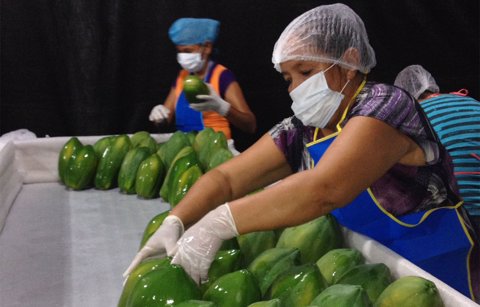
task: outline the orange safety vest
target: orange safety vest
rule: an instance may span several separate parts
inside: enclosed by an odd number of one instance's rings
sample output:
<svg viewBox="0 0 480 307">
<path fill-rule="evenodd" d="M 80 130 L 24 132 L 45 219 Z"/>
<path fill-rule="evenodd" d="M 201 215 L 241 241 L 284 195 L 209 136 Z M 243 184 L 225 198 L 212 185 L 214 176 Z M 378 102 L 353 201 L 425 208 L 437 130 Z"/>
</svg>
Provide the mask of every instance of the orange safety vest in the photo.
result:
<svg viewBox="0 0 480 307">
<path fill-rule="evenodd" d="M 231 139 L 231 131 L 229 123 L 227 119 L 214 111 L 206 111 L 202 113 L 203 123 L 205 127 L 210 127 L 216 131 L 222 131 L 228 139 Z M 216 92 L 220 94 L 220 75 L 227 69 L 222 65 L 216 64 L 212 70 L 210 74 L 209 80 L 203 80 L 212 85 Z M 182 93 L 183 89 L 183 81 L 189 72 L 185 70 L 181 70 L 177 78 L 175 88 L 176 104 Z M 207 76 L 209 75 L 207 72 Z"/>
</svg>

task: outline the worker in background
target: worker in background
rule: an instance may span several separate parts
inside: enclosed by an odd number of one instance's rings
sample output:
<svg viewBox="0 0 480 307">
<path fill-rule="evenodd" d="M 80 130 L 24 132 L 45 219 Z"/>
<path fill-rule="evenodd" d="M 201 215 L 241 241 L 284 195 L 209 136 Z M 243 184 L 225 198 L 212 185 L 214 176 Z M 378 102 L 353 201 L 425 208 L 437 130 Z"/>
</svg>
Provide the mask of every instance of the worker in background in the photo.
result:
<svg viewBox="0 0 480 307">
<path fill-rule="evenodd" d="M 164 103 L 154 107 L 149 116 L 149 120 L 157 124 L 169 124 L 175 122 L 176 129 L 184 132 L 193 131 L 199 131 L 209 126 L 216 131 L 222 131 L 228 139 L 232 138 L 230 124 L 247 133 L 254 133 L 256 129 L 256 118 L 249 108 L 239 84 L 230 70 L 214 61 L 212 55 L 219 30 L 220 23 L 216 20 L 210 19 L 186 18 L 180 18 L 173 23 L 169 30 L 169 37 L 176 47 L 177 51 L 177 60 L 182 69 L 179 73 Z M 182 90 L 184 78 L 189 74 L 195 74 L 209 84 L 210 94 L 199 97 L 204 102 L 193 104 L 189 104 Z"/>
<path fill-rule="evenodd" d="M 281 34 L 273 49 L 272 63 L 287 82 L 294 115 L 280 122 L 248 149 L 202 176 L 193 186 L 179 204 L 174 207 L 156 232 L 136 255 L 125 274 L 129 273 L 145 257 L 166 255 L 174 257 L 171 263 L 181 265 L 198 284 L 207 279 L 210 266 L 223 241 L 250 232 L 277 229 L 303 224 L 320 216 L 331 213 L 341 225 L 374 239 L 473 299 L 479 296 L 480 255 L 474 227 L 464 218 L 466 214 L 456 188 L 450 157 L 429 128 L 420 107 L 408 93 L 397 87 L 365 80 L 367 75 L 376 64 L 375 53 L 369 42 L 364 23 L 356 13 L 344 4 L 321 5 L 294 19 Z"/>
<path fill-rule="evenodd" d="M 465 207 L 477 225 L 480 225 L 480 102 L 468 96 L 468 91 L 464 89 L 446 94 L 442 94 L 433 76 L 421 65 L 411 65 L 404 68 L 397 76 L 393 84 L 404 89 L 417 99 L 442 143 L 452 158 L 454 166 L 454 172 Z"/>
</svg>

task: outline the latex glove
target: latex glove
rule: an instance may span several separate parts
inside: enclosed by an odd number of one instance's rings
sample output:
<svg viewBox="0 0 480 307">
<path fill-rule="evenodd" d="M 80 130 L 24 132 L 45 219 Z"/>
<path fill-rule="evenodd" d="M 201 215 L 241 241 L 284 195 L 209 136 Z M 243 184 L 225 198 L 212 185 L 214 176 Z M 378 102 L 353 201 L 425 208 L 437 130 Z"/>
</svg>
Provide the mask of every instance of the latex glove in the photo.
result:
<svg viewBox="0 0 480 307">
<path fill-rule="evenodd" d="M 227 203 L 211 211 L 195 224 L 189 228 L 177 242 L 177 249 L 171 263 L 181 265 L 184 269 L 193 279 L 198 284 L 207 281 L 208 277 L 208 271 L 223 241 L 234 237 L 238 235 L 237 229 L 229 207 Z"/>
<path fill-rule="evenodd" d="M 202 100 L 205 102 L 190 104 L 190 107 L 195 110 L 200 112 L 205 111 L 214 111 L 218 113 L 223 116 L 227 115 L 230 109 L 231 105 L 226 101 L 221 98 L 216 92 L 211 85 L 207 83 L 206 85 L 209 89 L 210 93 L 209 95 L 198 95 L 195 97 Z"/>
<path fill-rule="evenodd" d="M 146 258 L 152 256 L 164 257 L 165 256 L 172 256 L 176 248 L 176 243 L 185 230 L 182 221 L 177 216 L 169 215 L 164 220 L 159 228 L 150 238 L 136 255 L 127 269 L 123 274 L 124 277 L 128 276 L 136 266 Z"/>
<path fill-rule="evenodd" d="M 166 107 L 165 106 L 160 104 L 161 105 L 157 105 L 153 108 L 152 109 L 149 116 L 149 120 L 156 123 L 161 123 L 166 121 L 167 120 L 170 113 L 170 110 Z"/>
</svg>

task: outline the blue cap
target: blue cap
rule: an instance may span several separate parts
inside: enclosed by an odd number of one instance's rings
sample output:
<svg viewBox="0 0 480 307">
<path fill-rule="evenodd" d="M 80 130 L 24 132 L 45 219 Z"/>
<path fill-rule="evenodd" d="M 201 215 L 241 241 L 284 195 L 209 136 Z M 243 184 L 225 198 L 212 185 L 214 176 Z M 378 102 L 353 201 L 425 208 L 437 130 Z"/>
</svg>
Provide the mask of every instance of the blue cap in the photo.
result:
<svg viewBox="0 0 480 307">
<path fill-rule="evenodd" d="M 169 36 L 172 41 L 175 45 L 191 45 L 202 44 L 208 41 L 213 43 L 217 38 L 219 30 L 220 22 L 216 20 L 210 19 L 188 18 L 180 18 L 175 21 L 171 26 L 169 30 Z"/>
</svg>

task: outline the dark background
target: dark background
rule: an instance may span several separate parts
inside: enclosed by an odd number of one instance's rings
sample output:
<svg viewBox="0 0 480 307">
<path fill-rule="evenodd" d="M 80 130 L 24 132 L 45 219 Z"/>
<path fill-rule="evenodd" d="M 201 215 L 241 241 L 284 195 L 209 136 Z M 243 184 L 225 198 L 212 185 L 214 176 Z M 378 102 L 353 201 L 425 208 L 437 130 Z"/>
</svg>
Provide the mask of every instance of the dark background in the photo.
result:
<svg viewBox="0 0 480 307">
<path fill-rule="evenodd" d="M 237 148 L 244 149 L 281 119 L 291 114 L 289 97 L 284 82 L 270 62 L 273 45 L 286 25 L 298 15 L 318 5 L 333 3 L 335 1 L 255 0 L 0 0 L 0 135 L 14 129 L 27 128 L 39 136 L 96 135 L 130 133 L 141 130 L 159 132 L 147 119 L 152 106 L 163 102 L 178 70 L 174 47 L 168 39 L 167 32 L 172 22 L 179 17 L 210 17 L 221 21 L 220 37 L 217 43 L 219 61 L 234 72 L 258 121 L 258 132 L 252 136 L 233 130 Z M 467 87 L 472 97 L 479 99 L 479 0 L 447 0 L 437 1 L 415 0 L 357 0 L 343 2 L 351 7 L 364 20 L 371 43 L 376 52 L 377 64 L 369 76 L 369 80 L 392 83 L 397 73 L 407 65 L 420 63 L 433 74 L 442 91 L 447 92 Z"/>
</svg>

